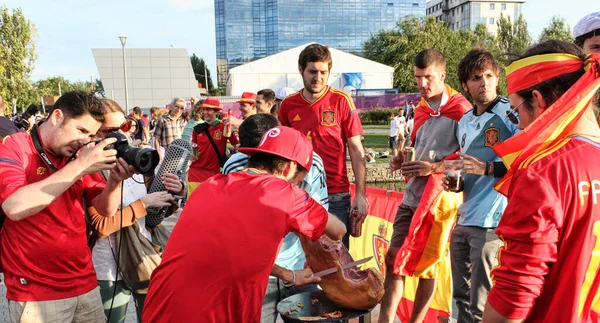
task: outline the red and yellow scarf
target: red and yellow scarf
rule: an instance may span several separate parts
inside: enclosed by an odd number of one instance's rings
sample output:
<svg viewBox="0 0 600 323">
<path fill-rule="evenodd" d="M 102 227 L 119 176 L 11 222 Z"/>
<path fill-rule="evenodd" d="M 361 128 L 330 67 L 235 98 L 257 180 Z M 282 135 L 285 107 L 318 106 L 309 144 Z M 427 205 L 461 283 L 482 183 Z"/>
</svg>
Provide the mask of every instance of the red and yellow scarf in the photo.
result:
<svg viewBox="0 0 600 323">
<path fill-rule="evenodd" d="M 575 125 L 591 103 L 600 86 L 600 54 L 592 54 L 584 61 L 577 56 L 566 54 L 545 54 L 528 57 L 514 62 L 507 69 L 507 83 L 509 95 L 530 88 L 535 85 L 561 75 L 578 71 L 585 66 L 585 74 L 566 92 L 539 117 L 532 122 L 526 129 L 502 143 L 496 145 L 492 148 L 508 168 L 508 172 L 496 185 L 496 190 L 503 194 L 508 196 L 510 185 L 516 171 L 530 166 L 558 149 L 567 142 L 562 139 L 569 136 Z"/>
</svg>

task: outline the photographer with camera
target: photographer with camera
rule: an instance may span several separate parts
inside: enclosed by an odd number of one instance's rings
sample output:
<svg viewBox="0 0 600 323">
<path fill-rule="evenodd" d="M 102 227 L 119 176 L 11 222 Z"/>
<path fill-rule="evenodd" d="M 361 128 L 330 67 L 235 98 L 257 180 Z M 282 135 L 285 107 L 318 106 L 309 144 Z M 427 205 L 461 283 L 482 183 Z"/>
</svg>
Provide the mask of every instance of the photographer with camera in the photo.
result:
<svg viewBox="0 0 600 323">
<path fill-rule="evenodd" d="M 105 322 L 102 304 L 89 249 L 86 242 L 86 224 L 84 216 L 84 198 L 103 216 L 113 215 L 119 207 L 121 196 L 121 182 L 133 175 L 134 169 L 121 158 L 117 159 L 117 150 L 105 148 L 116 140 L 108 139 L 96 144 L 90 143 L 104 121 L 104 109 L 100 100 L 93 95 L 80 91 L 73 91 L 63 94 L 56 103 L 47 120 L 32 129 L 31 133 L 19 133 L 6 138 L 0 144 L 0 201 L 2 212 L 6 216 L 1 233 L 0 254 L 4 272 L 11 321 Z M 104 170 L 112 170 L 106 183 L 95 173 Z"/>
<path fill-rule="evenodd" d="M 137 265 L 132 254 L 125 251 L 131 248 L 140 248 L 142 243 L 149 245 L 150 241 L 159 245 L 159 241 L 152 241 L 153 230 L 162 230 L 155 228 L 146 228 L 145 216 L 147 215 L 146 208 L 170 206 L 174 200 L 169 191 L 182 193 L 184 186 L 176 175 L 166 173 L 161 179 L 167 191 L 155 192 L 148 195 L 147 187 L 144 183 L 144 176 L 138 173 L 124 181 L 123 196 L 123 207 L 117 211 L 113 217 L 104 217 L 98 214 L 94 207 L 88 207 L 86 215 L 91 227 L 90 242 L 94 267 L 99 286 L 105 314 L 109 322 L 125 322 L 128 304 L 132 294 L 135 302 L 138 322 L 141 322 L 141 314 L 146 294 L 145 290 L 139 290 L 134 287 L 135 283 L 130 276 L 123 277 L 121 274 L 133 265 Z M 104 122 L 97 135 L 101 139 L 113 136 L 118 133 L 125 135 L 124 126 L 128 121 L 123 110 L 115 101 L 108 99 L 101 100 L 105 109 Z M 133 236 L 143 240 L 133 243 L 127 239 Z M 156 163 L 149 170 L 149 174 L 153 174 Z M 143 169 L 145 165 L 137 166 L 133 160 L 134 167 Z M 106 172 L 102 172 L 103 178 L 107 178 Z M 120 252 L 118 244 L 123 243 Z"/>
</svg>

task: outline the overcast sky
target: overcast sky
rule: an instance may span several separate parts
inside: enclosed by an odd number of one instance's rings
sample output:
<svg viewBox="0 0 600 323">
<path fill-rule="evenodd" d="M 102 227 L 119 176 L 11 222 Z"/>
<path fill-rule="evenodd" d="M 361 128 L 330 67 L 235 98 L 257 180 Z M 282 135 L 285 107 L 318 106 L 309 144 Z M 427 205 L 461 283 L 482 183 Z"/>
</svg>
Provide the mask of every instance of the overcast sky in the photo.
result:
<svg viewBox="0 0 600 323">
<path fill-rule="evenodd" d="M 99 77 L 90 48 L 120 48 L 119 34 L 128 36 L 126 47 L 139 48 L 164 48 L 168 47 L 187 48 L 190 54 L 194 53 L 208 62 L 214 82 L 216 82 L 216 60 L 214 14 L 214 0 L 107 0 L 101 1 L 67 0 L 46 1 L 38 0 L 5 0 L 1 2 L 10 8 L 21 7 L 26 17 L 36 25 L 38 32 L 36 43 L 36 52 L 38 56 L 32 76 L 34 80 L 60 75 L 72 80 L 89 80 L 90 76 Z M 590 0 L 570 0 L 567 7 L 565 0 L 528 0 L 523 6 L 523 14 L 528 24 L 530 33 L 536 40 L 541 31 L 554 15 L 559 15 L 566 19 L 572 28 L 580 18 L 591 12 Z"/>
</svg>

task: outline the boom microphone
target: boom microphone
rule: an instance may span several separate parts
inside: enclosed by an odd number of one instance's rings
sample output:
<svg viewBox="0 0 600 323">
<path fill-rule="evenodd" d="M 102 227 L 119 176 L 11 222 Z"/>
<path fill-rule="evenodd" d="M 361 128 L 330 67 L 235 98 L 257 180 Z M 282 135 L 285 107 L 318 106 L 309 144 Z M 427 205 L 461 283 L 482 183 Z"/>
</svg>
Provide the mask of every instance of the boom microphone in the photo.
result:
<svg viewBox="0 0 600 323">
<path fill-rule="evenodd" d="M 176 174 L 182 182 L 185 178 L 185 171 L 189 163 L 192 148 L 191 143 L 182 139 L 175 139 L 167 148 L 164 158 L 160 167 L 154 178 L 149 190 L 149 193 L 159 192 L 160 191 L 166 191 L 166 189 L 162 182 L 162 176 L 166 173 Z M 169 207 L 162 207 L 158 208 L 147 208 L 146 225 L 149 227 L 155 227 L 161 223 L 166 216 Z"/>
</svg>

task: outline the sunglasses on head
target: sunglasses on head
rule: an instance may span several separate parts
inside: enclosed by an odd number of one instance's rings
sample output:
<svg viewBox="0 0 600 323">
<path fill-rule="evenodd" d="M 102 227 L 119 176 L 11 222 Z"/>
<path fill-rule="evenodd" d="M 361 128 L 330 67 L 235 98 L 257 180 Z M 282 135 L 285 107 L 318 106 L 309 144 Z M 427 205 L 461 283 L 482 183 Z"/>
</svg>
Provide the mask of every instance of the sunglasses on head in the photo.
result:
<svg viewBox="0 0 600 323">
<path fill-rule="evenodd" d="M 510 122 L 511 121 L 513 124 L 518 125 L 519 123 L 519 114 L 517 108 L 522 105 L 525 101 L 524 99 L 521 103 L 514 107 L 511 106 L 511 110 L 506 112 L 506 115 Z"/>
</svg>

